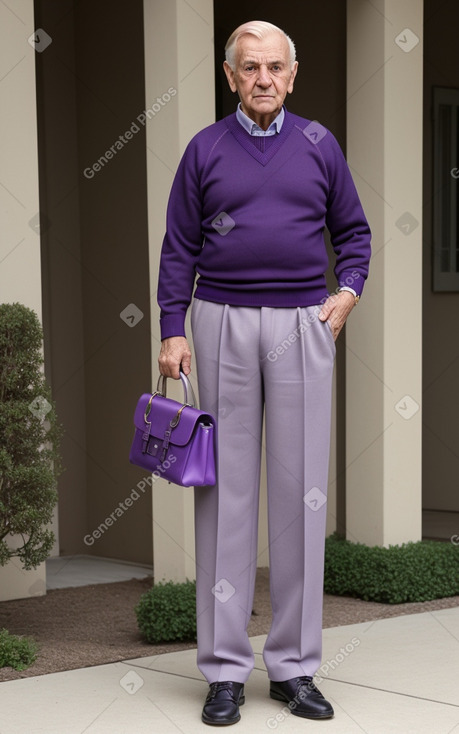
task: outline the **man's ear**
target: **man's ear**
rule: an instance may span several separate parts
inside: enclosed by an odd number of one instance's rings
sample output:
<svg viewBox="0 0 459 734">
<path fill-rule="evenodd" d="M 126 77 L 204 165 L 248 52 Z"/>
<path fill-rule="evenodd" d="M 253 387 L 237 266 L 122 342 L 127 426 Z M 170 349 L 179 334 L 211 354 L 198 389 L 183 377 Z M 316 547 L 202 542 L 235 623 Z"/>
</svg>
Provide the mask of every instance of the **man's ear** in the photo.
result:
<svg viewBox="0 0 459 734">
<path fill-rule="evenodd" d="M 235 74 L 233 70 L 229 65 L 226 59 L 223 63 L 223 67 L 228 81 L 228 83 L 232 92 L 236 92 L 237 88 L 235 82 Z"/>
<path fill-rule="evenodd" d="M 297 73 L 298 67 L 298 61 L 295 61 L 292 67 L 291 71 L 291 75 L 288 87 L 287 89 L 288 93 L 292 93 L 294 84 L 294 81 Z"/>
</svg>

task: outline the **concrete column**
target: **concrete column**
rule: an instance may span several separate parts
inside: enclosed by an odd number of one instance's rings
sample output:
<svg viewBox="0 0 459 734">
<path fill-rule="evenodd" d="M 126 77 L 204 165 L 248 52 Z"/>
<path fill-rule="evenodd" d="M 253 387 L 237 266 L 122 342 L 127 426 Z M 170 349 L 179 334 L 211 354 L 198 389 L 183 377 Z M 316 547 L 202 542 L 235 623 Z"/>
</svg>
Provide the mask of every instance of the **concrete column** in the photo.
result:
<svg viewBox="0 0 459 734">
<path fill-rule="evenodd" d="M 41 320 L 42 315 L 41 294 L 40 245 L 35 76 L 35 53 L 44 53 L 51 40 L 42 30 L 35 34 L 33 0 L 18 0 L 14 6 L 14 11 L 4 4 L 0 4 L 0 44 L 2 49 L 0 94 L 2 113 L 0 121 L 1 154 L 0 197 L 2 217 L 1 226 L 2 237 L 0 243 L 0 298 L 3 303 L 19 302 L 34 310 Z M 18 559 L 13 559 L 4 567 L 0 567 L 0 600 L 45 594 L 46 589 L 46 575 L 44 562 L 34 571 L 24 571 Z"/>
<path fill-rule="evenodd" d="M 372 545 L 398 544 L 421 537 L 421 352 L 422 162 L 423 0 L 347 0 L 347 157 L 373 233 L 373 253 L 369 280 L 361 302 L 352 314 L 347 327 L 346 400 L 347 409 L 346 502 L 348 539 Z"/>
<path fill-rule="evenodd" d="M 155 386 L 158 376 L 157 357 L 160 349 L 159 316 L 156 295 L 160 251 L 165 229 L 165 218 L 168 196 L 175 172 L 184 149 L 193 135 L 215 120 L 213 34 L 213 5 L 211 0 L 200 0 L 191 4 L 175 0 L 166 3 L 161 0 L 144 0 L 145 54 L 147 129 L 147 161 L 151 299 L 152 345 L 152 381 Z M 173 486 L 159 479 L 153 486 L 153 551 L 154 575 L 156 580 L 169 579 L 179 581 L 195 577 L 193 505 L 193 489 Z M 168 388 L 168 394 L 178 399 L 181 394 L 179 385 L 171 384 Z M 194 370 L 192 377 L 193 385 L 197 389 Z"/>
</svg>

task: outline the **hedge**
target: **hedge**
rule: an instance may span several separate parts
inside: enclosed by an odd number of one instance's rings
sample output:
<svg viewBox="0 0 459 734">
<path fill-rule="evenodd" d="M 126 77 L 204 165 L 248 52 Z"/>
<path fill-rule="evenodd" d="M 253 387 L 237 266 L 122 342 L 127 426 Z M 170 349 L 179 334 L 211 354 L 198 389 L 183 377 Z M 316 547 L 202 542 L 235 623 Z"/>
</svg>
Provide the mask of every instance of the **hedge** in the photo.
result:
<svg viewBox="0 0 459 734">
<path fill-rule="evenodd" d="M 147 642 L 154 643 L 189 640 L 196 641 L 196 581 L 188 581 L 182 583 L 166 582 L 159 582 L 141 596 L 139 603 L 135 609 L 139 628 Z"/>
<path fill-rule="evenodd" d="M 324 592 L 332 595 L 356 597 L 368 601 L 395 604 L 407 602 L 421 602 L 451 596 L 459 595 L 459 546 L 451 543 L 432 541 L 411 542 L 396 546 L 382 547 L 350 542 L 335 534 L 328 537 L 325 542 Z M 160 582 L 144 593 L 135 609 L 139 628 L 147 642 L 154 643 L 189 640 L 196 641 L 196 583 L 188 580 L 184 583 Z"/>
<path fill-rule="evenodd" d="M 394 604 L 409 602 L 421 602 L 451 596 L 459 595 L 459 546 L 447 542 L 431 541 L 412 542 L 386 547 L 376 546 L 372 547 L 348 541 L 334 534 L 326 539 L 325 550 L 324 592 L 329 594 L 356 597 L 369 601 Z"/>
</svg>

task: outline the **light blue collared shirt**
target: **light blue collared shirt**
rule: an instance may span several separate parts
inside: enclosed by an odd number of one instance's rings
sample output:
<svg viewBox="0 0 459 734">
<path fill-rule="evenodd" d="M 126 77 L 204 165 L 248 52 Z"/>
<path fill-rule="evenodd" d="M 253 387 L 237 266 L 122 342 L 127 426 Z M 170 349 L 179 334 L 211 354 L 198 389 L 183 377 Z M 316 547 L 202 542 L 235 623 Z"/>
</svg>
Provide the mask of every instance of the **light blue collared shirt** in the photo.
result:
<svg viewBox="0 0 459 734">
<path fill-rule="evenodd" d="M 265 132 L 265 130 L 262 129 L 242 111 L 241 104 L 240 102 L 235 113 L 238 121 L 242 126 L 250 135 L 262 137 L 265 136 L 271 136 L 280 132 L 285 117 L 284 106 Z"/>
</svg>

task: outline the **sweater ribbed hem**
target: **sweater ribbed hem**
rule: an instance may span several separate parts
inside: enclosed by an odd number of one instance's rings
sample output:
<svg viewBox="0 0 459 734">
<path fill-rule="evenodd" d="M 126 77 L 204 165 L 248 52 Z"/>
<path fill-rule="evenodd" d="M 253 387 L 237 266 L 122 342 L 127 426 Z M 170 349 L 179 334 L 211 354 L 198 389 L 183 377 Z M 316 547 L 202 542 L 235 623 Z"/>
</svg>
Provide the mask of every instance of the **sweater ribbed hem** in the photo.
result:
<svg viewBox="0 0 459 734">
<path fill-rule="evenodd" d="M 277 285 L 275 289 L 265 288 L 253 290 L 253 285 L 250 291 L 238 290 L 231 290 L 221 286 L 217 289 L 213 287 L 198 283 L 194 297 L 198 299 L 235 306 L 260 307 L 286 308 L 305 307 L 321 304 L 329 296 L 325 285 L 293 287 L 291 283 L 288 289 L 283 290 Z"/>
</svg>

